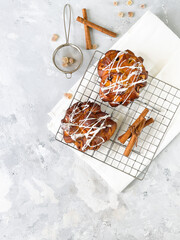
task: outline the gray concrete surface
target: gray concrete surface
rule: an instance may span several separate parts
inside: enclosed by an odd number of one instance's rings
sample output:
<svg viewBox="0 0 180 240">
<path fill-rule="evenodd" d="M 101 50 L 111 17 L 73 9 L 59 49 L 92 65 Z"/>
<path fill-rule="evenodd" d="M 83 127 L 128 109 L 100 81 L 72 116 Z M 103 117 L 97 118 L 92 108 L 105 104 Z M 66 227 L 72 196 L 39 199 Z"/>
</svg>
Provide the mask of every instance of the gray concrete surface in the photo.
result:
<svg viewBox="0 0 180 240">
<path fill-rule="evenodd" d="M 128 7 L 125 0 L 120 0 L 117 7 L 113 6 L 113 1 L 100 0 L 84 1 L 68 1 L 73 7 L 73 19 L 70 40 L 82 48 L 84 56 L 83 65 L 79 71 L 74 74 L 72 79 L 68 80 L 54 68 L 51 58 L 53 50 L 60 44 L 65 42 L 62 20 L 62 10 L 66 1 L 62 0 L 0 0 L 0 95 L 0 151 L 1 155 L 0 168 L 0 240 L 91 240 L 95 239 L 102 240 L 180 240 L 180 215 L 178 211 L 180 207 L 180 163 L 179 159 L 180 135 L 159 155 L 153 163 L 146 177 L 142 182 L 134 181 L 123 193 L 116 195 L 108 186 L 89 166 L 81 168 L 76 162 L 77 156 L 69 149 L 54 140 L 54 136 L 47 130 L 48 113 L 61 97 L 76 81 L 83 73 L 92 55 L 94 50 L 89 51 L 85 50 L 85 46 L 83 26 L 75 21 L 76 16 L 80 15 L 83 7 L 87 7 L 89 19 L 119 33 L 119 38 L 149 9 L 159 17 L 180 37 L 179 17 L 180 11 L 180 0 L 135 0 L 132 6 Z M 93 30 L 92 35 L 93 43 L 98 44 L 98 50 L 105 51 L 118 39 L 113 39 Z M 135 12 L 134 18 L 128 19 L 126 15 L 122 20 L 117 14 L 120 10 L 127 13 L 130 9 Z M 51 37 L 55 32 L 61 36 L 57 42 L 52 42 Z M 146 10 L 138 7 L 142 2 L 147 5 Z"/>
</svg>

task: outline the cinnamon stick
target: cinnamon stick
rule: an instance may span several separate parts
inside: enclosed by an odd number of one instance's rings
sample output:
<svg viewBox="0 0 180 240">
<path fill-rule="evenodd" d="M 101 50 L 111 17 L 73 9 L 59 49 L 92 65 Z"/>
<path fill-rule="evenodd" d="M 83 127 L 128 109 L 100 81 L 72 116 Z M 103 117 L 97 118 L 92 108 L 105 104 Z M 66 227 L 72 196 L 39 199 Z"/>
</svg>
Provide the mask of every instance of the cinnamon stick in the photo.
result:
<svg viewBox="0 0 180 240">
<path fill-rule="evenodd" d="M 137 127 L 143 119 L 147 114 L 149 110 L 146 108 L 145 108 L 138 118 L 136 120 L 123 135 L 121 135 L 118 139 L 123 145 L 129 137 L 130 137 L 132 133 L 132 129 Z"/>
<path fill-rule="evenodd" d="M 139 136 L 141 132 L 144 127 L 146 120 L 147 119 L 143 119 L 138 126 L 134 131 L 132 134 L 132 136 L 124 152 L 124 154 L 127 158 L 128 157 L 132 150 L 135 143 L 137 143 L 138 137 Z"/>
<path fill-rule="evenodd" d="M 103 33 L 108 35 L 112 37 L 116 37 L 117 35 L 117 34 L 104 28 L 89 21 L 85 19 L 78 16 L 76 20 L 79 22 L 84 24 Z"/>
<path fill-rule="evenodd" d="M 149 125 L 154 122 L 154 119 L 152 118 L 148 118 L 150 119 L 146 120 L 144 127 L 144 128 L 148 126 Z"/>
<path fill-rule="evenodd" d="M 154 119 L 152 118 L 148 118 L 150 119 L 146 120 L 144 127 L 144 128 L 153 123 L 154 121 Z M 118 140 L 121 139 L 121 138 L 124 134 L 118 138 Z M 132 132 L 131 135 L 130 134 L 129 139 L 132 135 Z"/>
<path fill-rule="evenodd" d="M 84 25 L 85 35 L 86 45 L 86 49 L 92 49 L 91 39 L 90 34 L 89 28 L 85 23 Z M 82 10 L 83 17 L 86 21 L 87 19 L 87 13 L 85 8 L 83 9 Z"/>
</svg>

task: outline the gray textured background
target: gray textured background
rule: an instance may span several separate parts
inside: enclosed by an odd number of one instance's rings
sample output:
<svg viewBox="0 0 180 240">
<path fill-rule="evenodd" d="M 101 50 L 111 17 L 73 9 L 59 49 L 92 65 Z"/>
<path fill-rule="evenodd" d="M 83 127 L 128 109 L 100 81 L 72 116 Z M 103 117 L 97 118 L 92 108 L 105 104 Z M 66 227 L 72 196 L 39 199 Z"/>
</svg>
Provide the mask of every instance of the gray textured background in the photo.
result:
<svg viewBox="0 0 180 240">
<path fill-rule="evenodd" d="M 180 11 L 180 0 L 134 0 L 134 4 L 130 8 L 126 5 L 124 0 L 120 0 L 117 7 L 113 6 L 113 1 L 102 0 L 82 1 L 69 1 L 73 9 L 73 19 L 70 40 L 82 48 L 84 55 L 83 65 L 70 81 L 54 68 L 51 60 L 52 52 L 57 46 L 65 41 L 62 20 L 62 10 L 66 0 L 0 0 L 0 147 L 1 151 L 0 172 L 0 239 L 15 240 L 91 240 L 95 239 L 112 240 L 180 240 L 180 215 L 178 211 L 180 207 L 180 163 L 179 159 L 180 135 L 155 159 L 146 177 L 142 182 L 134 181 L 123 193 L 116 195 L 96 173 L 82 162 L 77 161 L 77 156 L 69 149 L 54 140 L 54 136 L 48 131 L 46 126 L 49 119 L 47 114 L 62 96 L 83 73 L 93 53 L 85 50 L 84 31 L 80 23 L 75 22 L 76 15 L 82 15 L 81 8 L 87 7 L 89 19 L 99 24 L 118 32 L 120 38 L 148 8 L 158 16 L 180 37 L 179 17 Z M 99 44 L 99 50 L 105 51 L 118 39 L 113 39 L 93 30 L 92 35 L 93 44 Z M 117 16 L 119 11 L 135 11 L 135 17 L 129 20 L 127 15 L 122 19 Z M 57 42 L 52 42 L 51 37 L 55 32 L 61 36 Z M 147 8 L 143 10 L 138 7 L 142 3 L 147 4 Z"/>
</svg>

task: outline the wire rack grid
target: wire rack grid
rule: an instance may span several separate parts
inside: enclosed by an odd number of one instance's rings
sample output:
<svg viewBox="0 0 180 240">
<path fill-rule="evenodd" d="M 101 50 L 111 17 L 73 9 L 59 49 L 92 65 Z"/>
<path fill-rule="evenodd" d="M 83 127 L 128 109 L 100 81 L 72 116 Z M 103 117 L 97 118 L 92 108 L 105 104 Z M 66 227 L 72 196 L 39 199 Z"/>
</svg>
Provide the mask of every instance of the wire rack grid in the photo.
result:
<svg viewBox="0 0 180 240">
<path fill-rule="evenodd" d="M 178 108 L 180 101 L 180 90 L 152 76 L 148 75 L 148 83 L 146 87 L 142 89 L 139 98 L 127 106 L 126 107 L 121 105 L 113 108 L 107 103 L 102 101 L 99 96 L 99 85 L 101 80 L 97 72 L 97 64 L 100 59 L 104 57 L 104 53 L 96 50 L 88 66 L 72 99 L 70 106 L 79 101 L 83 102 L 88 101 L 96 102 L 101 106 L 101 110 L 111 115 L 112 119 L 117 122 L 117 128 L 115 133 L 110 140 L 104 143 L 97 151 L 89 150 L 83 153 L 110 166 L 131 176 L 140 180 L 144 178 L 150 165 L 156 154 L 158 148 Z M 127 131 L 128 127 L 136 120 L 146 106 L 149 110 L 147 117 L 154 117 L 154 123 L 143 129 L 140 136 L 138 138 L 138 142 L 137 147 L 134 147 L 128 158 L 124 156 L 123 153 L 128 143 L 123 145 L 118 141 L 118 137 Z M 66 143 L 63 138 L 63 132 L 60 125 L 55 139 L 77 150 L 78 150 L 75 145 Z"/>
</svg>

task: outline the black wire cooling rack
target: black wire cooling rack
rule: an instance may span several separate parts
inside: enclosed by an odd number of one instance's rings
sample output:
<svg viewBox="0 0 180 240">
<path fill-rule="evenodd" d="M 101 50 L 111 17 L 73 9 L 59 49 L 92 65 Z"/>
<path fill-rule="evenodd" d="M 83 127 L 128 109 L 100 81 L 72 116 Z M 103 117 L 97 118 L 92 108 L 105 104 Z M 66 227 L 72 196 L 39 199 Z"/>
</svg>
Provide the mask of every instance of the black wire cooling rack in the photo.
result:
<svg viewBox="0 0 180 240">
<path fill-rule="evenodd" d="M 98 103 L 101 107 L 101 110 L 111 115 L 112 119 L 116 121 L 118 126 L 116 131 L 109 141 L 104 143 L 97 151 L 89 150 L 83 153 L 110 166 L 131 176 L 140 180 L 144 178 L 151 163 L 154 158 L 158 148 L 178 108 L 180 101 L 180 90 L 152 76 L 148 76 L 148 83 L 146 87 L 142 89 L 139 98 L 127 106 L 126 107 L 121 105 L 115 108 L 111 107 L 108 103 L 102 101 L 99 97 L 99 85 L 101 80 L 97 72 L 97 64 L 100 59 L 104 57 L 104 53 L 96 50 L 86 70 L 74 95 L 70 105 L 71 106 L 78 101 L 90 101 Z M 146 106 L 149 110 L 147 117 L 151 117 L 155 120 L 154 123 L 143 129 L 142 133 L 138 138 L 138 146 L 134 148 L 128 157 L 124 157 L 123 153 L 128 143 L 123 145 L 117 140 L 119 136 L 126 132 L 128 128 L 138 117 Z M 74 144 L 68 144 L 63 139 L 63 132 L 60 126 L 55 139 L 79 151 Z"/>
</svg>

